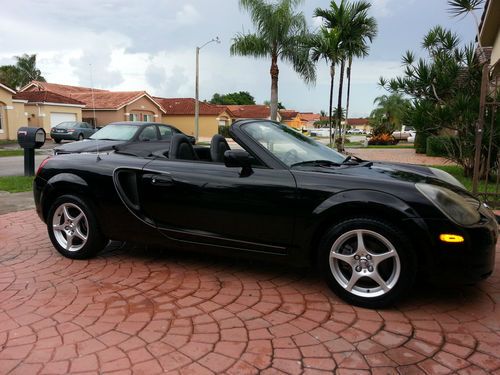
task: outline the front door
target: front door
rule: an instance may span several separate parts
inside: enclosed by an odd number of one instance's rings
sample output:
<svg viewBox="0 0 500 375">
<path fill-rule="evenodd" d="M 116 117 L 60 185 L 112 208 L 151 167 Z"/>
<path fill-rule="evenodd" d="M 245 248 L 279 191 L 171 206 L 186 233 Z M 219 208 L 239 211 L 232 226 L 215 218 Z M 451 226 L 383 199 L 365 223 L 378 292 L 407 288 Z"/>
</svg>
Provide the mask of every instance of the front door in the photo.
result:
<svg viewBox="0 0 500 375">
<path fill-rule="evenodd" d="M 222 164 L 205 162 L 156 160 L 147 164 L 138 180 L 142 214 L 153 221 L 166 236 L 182 241 L 208 244 L 217 246 L 278 253 L 285 253 L 291 244 L 295 220 L 296 188 L 295 180 L 289 171 L 263 168 L 254 168 L 251 176 L 241 177 L 239 168 L 229 168 Z"/>
</svg>

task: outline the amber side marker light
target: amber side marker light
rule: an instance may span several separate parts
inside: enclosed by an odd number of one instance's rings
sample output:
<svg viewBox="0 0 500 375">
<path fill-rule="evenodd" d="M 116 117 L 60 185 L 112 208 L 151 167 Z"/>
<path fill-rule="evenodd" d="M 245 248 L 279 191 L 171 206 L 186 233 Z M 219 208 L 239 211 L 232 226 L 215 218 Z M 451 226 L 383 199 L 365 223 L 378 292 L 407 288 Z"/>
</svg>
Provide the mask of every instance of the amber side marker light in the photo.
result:
<svg viewBox="0 0 500 375">
<path fill-rule="evenodd" d="M 439 237 L 440 240 L 444 242 L 451 243 L 459 243 L 464 242 L 464 238 L 462 236 L 453 234 L 441 234 Z"/>
</svg>

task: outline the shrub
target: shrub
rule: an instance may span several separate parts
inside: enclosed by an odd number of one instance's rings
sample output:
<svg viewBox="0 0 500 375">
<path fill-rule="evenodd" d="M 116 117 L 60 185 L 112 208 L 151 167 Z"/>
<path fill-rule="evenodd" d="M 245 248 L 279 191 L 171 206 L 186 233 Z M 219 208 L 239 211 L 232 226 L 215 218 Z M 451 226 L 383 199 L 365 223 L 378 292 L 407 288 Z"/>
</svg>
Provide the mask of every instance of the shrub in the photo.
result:
<svg viewBox="0 0 500 375">
<path fill-rule="evenodd" d="M 393 145 L 397 144 L 397 140 L 390 134 L 378 134 L 380 135 L 375 135 L 370 138 L 368 142 L 369 145 Z"/>
<path fill-rule="evenodd" d="M 230 138 L 229 130 L 229 126 L 221 125 L 219 125 L 218 130 L 218 134 L 219 134 L 226 138 Z"/>
<path fill-rule="evenodd" d="M 446 157 L 450 156 L 451 149 L 453 144 L 453 139 L 449 136 L 433 136 L 428 137 L 426 141 L 426 155 L 431 156 L 435 156 Z"/>
<path fill-rule="evenodd" d="M 423 131 L 419 131 L 416 133 L 416 137 L 414 142 L 414 146 L 416 150 L 416 153 L 424 154 L 426 153 L 427 145 L 427 138 L 430 136 L 429 133 Z"/>
</svg>

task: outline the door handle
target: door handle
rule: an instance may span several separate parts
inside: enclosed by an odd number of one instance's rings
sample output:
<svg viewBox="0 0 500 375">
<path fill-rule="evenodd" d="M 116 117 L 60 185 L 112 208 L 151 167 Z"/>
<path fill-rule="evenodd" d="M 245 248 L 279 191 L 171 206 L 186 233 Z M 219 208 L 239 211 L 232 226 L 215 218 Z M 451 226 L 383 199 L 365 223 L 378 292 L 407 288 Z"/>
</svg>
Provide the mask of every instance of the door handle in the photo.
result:
<svg viewBox="0 0 500 375">
<path fill-rule="evenodd" d="M 157 186 L 170 186 L 174 184 L 174 181 L 172 177 L 168 175 L 153 175 L 151 179 L 151 184 Z"/>
</svg>

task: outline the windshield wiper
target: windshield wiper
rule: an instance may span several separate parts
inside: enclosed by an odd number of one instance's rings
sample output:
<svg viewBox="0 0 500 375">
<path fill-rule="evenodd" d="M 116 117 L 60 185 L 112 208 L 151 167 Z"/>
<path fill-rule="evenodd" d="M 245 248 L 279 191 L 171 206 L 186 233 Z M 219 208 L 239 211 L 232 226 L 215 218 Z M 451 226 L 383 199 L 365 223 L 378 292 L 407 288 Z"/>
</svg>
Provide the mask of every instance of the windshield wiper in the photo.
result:
<svg viewBox="0 0 500 375">
<path fill-rule="evenodd" d="M 309 165 L 314 166 L 340 166 L 340 164 L 329 160 L 311 160 L 307 161 L 304 161 L 292 164 L 290 167 L 291 168 L 299 166 L 305 166 Z"/>
</svg>

